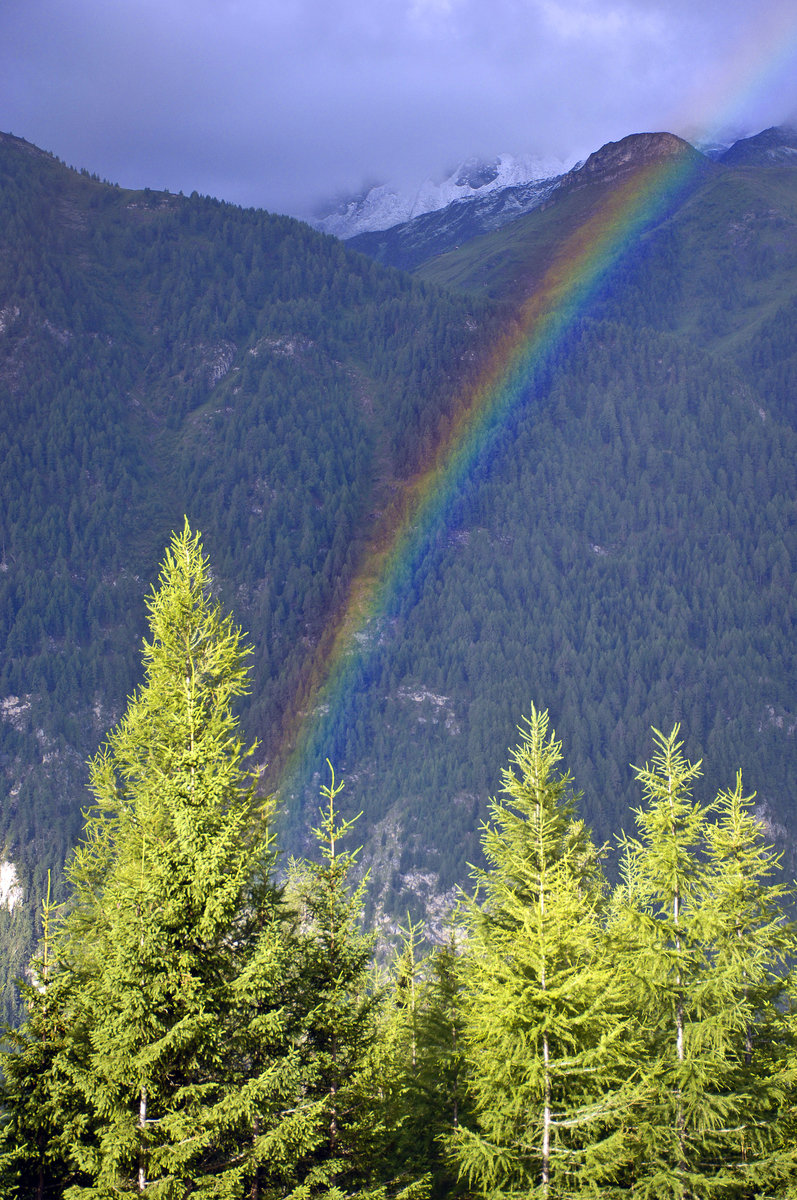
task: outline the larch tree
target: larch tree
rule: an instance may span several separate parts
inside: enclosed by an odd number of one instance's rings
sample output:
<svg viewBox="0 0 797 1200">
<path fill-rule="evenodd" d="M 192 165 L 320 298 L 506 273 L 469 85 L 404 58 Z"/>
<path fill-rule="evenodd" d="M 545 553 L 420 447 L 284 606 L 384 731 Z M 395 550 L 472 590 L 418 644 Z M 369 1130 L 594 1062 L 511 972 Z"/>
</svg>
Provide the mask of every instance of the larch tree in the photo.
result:
<svg viewBox="0 0 797 1200">
<path fill-rule="evenodd" d="M 638 1069 L 641 1077 L 632 1122 L 637 1169 L 633 1184 L 647 1197 L 686 1196 L 695 1181 L 695 1137 L 700 1143 L 700 1152 L 721 1118 L 709 1095 L 704 1095 L 705 1076 L 698 1081 L 691 1066 L 703 1060 L 695 1040 L 703 1027 L 694 1003 L 696 983 L 704 974 L 702 933 L 706 910 L 702 903 L 702 854 L 707 812 L 692 796 L 692 785 L 700 773 L 700 764 L 689 763 L 681 752 L 677 726 L 668 738 L 654 731 L 658 748 L 651 763 L 637 770 L 647 803 L 635 811 L 640 837 L 625 840 L 621 885 L 614 894 L 614 932 L 617 961 L 633 995 L 632 1010 L 641 1041 Z"/>
<path fill-rule="evenodd" d="M 463 910 L 468 936 L 460 963 L 462 986 L 462 1050 L 471 1094 L 472 1114 L 453 1133 L 448 1143 L 461 1177 L 486 1197 L 551 1197 L 588 1191 L 598 1179 L 611 1177 L 619 1133 L 617 1121 L 626 1051 L 623 1003 L 602 933 L 603 878 L 598 854 L 583 823 L 575 817 L 570 777 L 560 772 L 561 746 L 548 731 L 548 713 L 532 710 L 503 777 L 504 803 L 494 800 L 482 835 L 487 867 L 474 873 L 479 889 Z"/>
<path fill-rule="evenodd" d="M 287 892 L 298 906 L 300 927 L 296 1002 L 303 1015 L 303 1054 L 308 1077 L 307 1094 L 322 1106 L 315 1145 L 300 1165 L 302 1186 L 317 1195 L 339 1200 L 344 1196 L 383 1200 L 387 1194 L 407 1200 L 421 1200 L 428 1192 L 426 1181 L 397 1176 L 384 1150 L 386 1110 L 380 1082 L 373 1073 L 381 1031 L 379 1012 L 384 997 L 370 967 L 375 937 L 361 931 L 361 920 L 366 880 L 354 880 L 358 853 L 342 846 L 357 820 L 343 820 L 335 804 L 342 789 L 330 765 L 330 783 L 321 787 L 320 821 L 314 830 L 319 858 L 292 862 Z"/>
<path fill-rule="evenodd" d="M 279 1172 L 314 1139 L 318 1106 L 303 1100 L 300 1038 L 289 1005 L 292 926 L 273 881 L 267 804 L 259 799 L 232 705 L 247 689 L 247 654 L 240 631 L 211 598 L 209 568 L 198 539 L 187 526 L 171 540 L 159 582 L 148 601 L 150 637 L 144 644 L 145 681 L 91 766 L 92 808 L 87 812 L 84 836 L 68 871 L 72 897 L 54 938 L 54 980 L 68 980 L 62 1022 L 67 1031 L 48 1077 L 54 1089 L 65 1074 L 82 1114 L 70 1122 L 69 1160 L 83 1178 L 64 1193 L 71 1200 L 84 1200 L 131 1192 L 160 1198 L 183 1197 L 187 1191 L 221 1197 L 266 1196 L 269 1178 L 283 1195 Z"/>
<path fill-rule="evenodd" d="M 736 788 L 703 805 L 692 794 L 702 766 L 685 758 L 677 725 L 668 736 L 654 730 L 656 750 L 651 762 L 636 770 L 646 801 L 636 812 L 638 838 L 626 838 L 622 882 L 615 893 L 613 930 L 618 969 L 627 982 L 635 1031 L 637 1095 L 629 1110 L 630 1170 L 625 1181 L 632 1195 L 651 1200 L 740 1195 L 788 1173 L 788 1157 L 777 1152 L 780 1107 L 786 1094 L 785 1019 L 786 954 L 792 931 L 781 906 L 787 891 L 774 876 L 778 865 L 737 779 Z"/>
<path fill-rule="evenodd" d="M 776 1191 L 794 1180 L 796 1159 L 793 1137 L 785 1130 L 783 1116 L 789 1108 L 791 1068 L 795 1045 L 788 999 L 795 934 L 794 922 L 789 916 L 795 895 L 784 879 L 779 858 L 768 841 L 764 825 L 754 812 L 752 795 L 744 796 L 740 772 L 733 789 L 720 792 L 715 802 L 715 819 L 706 827 L 707 894 L 710 907 L 710 963 L 720 1008 L 724 1014 L 719 1045 L 727 1063 L 725 1087 L 734 1118 L 727 1122 L 724 1173 L 732 1180 L 731 1190 L 741 1196 L 765 1188 Z"/>
</svg>

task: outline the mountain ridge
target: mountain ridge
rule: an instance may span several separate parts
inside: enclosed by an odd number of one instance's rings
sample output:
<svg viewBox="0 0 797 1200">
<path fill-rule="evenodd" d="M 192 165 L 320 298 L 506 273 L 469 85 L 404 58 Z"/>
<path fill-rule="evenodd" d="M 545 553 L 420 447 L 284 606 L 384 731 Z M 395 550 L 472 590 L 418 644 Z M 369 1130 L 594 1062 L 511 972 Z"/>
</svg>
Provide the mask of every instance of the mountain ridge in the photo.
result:
<svg viewBox="0 0 797 1200">
<path fill-rule="evenodd" d="M 607 143 L 566 173 L 541 183 L 496 190 L 490 197 L 461 200 L 438 212 L 425 214 L 386 230 L 358 234 L 349 239 L 352 247 L 375 258 L 379 262 L 415 272 L 432 258 L 449 252 L 478 236 L 493 233 L 534 211 L 558 200 L 566 193 L 597 182 L 611 183 L 612 171 L 618 178 L 636 162 L 661 160 L 680 154 L 692 158 L 699 172 L 709 171 L 714 163 L 723 163 L 723 155 L 731 152 L 726 148 L 721 154 L 715 146 L 708 155 L 672 133 L 631 134 L 615 143 Z M 771 130 L 771 137 L 780 145 L 792 137 L 787 126 Z M 742 139 L 737 145 L 742 146 L 752 139 Z M 787 166 L 792 160 L 784 155 L 783 162 Z M 724 165 L 734 165 L 733 157 Z"/>
<path fill-rule="evenodd" d="M 753 136 L 738 140 L 720 156 L 720 161 L 727 165 L 786 166 L 797 166 L 797 130 L 789 126 L 778 126 L 769 128 Z"/>
<path fill-rule="evenodd" d="M 380 262 L 403 269 L 416 270 L 430 258 L 452 250 L 476 237 L 494 232 L 535 211 L 559 202 L 566 196 L 581 189 L 610 186 L 641 166 L 676 158 L 691 159 L 696 168 L 710 171 L 712 162 L 684 140 L 666 132 L 632 134 L 615 143 L 607 143 L 569 171 L 558 177 L 516 187 L 496 189 L 489 198 L 459 200 L 439 212 L 427 213 L 385 231 L 362 233 L 347 239 L 353 248 L 370 255 Z"/>
</svg>

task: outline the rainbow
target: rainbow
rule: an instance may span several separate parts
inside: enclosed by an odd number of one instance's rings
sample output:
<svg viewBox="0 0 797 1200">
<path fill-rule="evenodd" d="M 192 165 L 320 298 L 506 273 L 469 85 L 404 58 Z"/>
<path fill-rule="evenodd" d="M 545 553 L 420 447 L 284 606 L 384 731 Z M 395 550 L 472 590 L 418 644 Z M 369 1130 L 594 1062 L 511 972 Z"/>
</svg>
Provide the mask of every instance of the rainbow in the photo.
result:
<svg viewBox="0 0 797 1200">
<path fill-rule="evenodd" d="M 521 307 L 518 319 L 493 349 L 476 382 L 459 399 L 454 420 L 426 463 L 402 484 L 372 534 L 344 602 L 317 645 L 284 728 L 276 764 L 283 804 L 304 789 L 312 772 L 319 770 L 331 744 L 331 728 L 357 690 L 372 652 L 368 625 L 391 611 L 435 532 L 440 529 L 477 463 L 484 458 L 509 415 L 530 392 L 542 364 L 588 306 L 600 284 L 645 229 L 688 182 L 701 158 L 687 149 L 651 164 L 640 166 L 619 185 L 609 191 L 589 217 L 564 240 L 538 286 Z M 767 61 L 780 69 L 784 42 L 792 47 L 797 22 L 792 11 L 787 19 L 769 20 L 757 42 L 758 54 L 751 54 L 746 40 L 743 60 L 724 81 L 714 81 L 713 111 L 727 121 L 734 107 L 725 101 L 734 80 L 744 82 L 745 96 L 764 85 Z"/>
<path fill-rule="evenodd" d="M 484 456 L 512 410 L 531 389 L 540 366 L 586 306 L 609 269 L 691 175 L 696 156 L 685 151 L 656 164 L 640 167 L 607 197 L 596 212 L 567 238 L 530 297 L 523 303 L 517 322 L 492 350 L 478 380 L 460 400 L 447 436 L 436 446 L 429 461 L 401 486 L 373 532 L 339 615 L 317 645 L 293 709 L 293 727 L 283 731 L 283 744 L 292 747 L 280 772 L 280 794 L 286 797 L 302 786 L 304 771 L 315 770 L 329 751 L 325 732 L 353 690 L 370 652 L 367 626 L 386 613 L 424 550 L 433 531 L 442 524 L 478 460 Z"/>
<path fill-rule="evenodd" d="M 728 54 L 716 63 L 715 68 L 697 82 L 679 110 L 672 113 L 668 127 L 677 131 L 688 130 L 691 136 L 710 141 L 735 124 L 742 113 L 751 114 L 763 102 L 762 111 L 794 81 L 797 45 L 797 11 L 792 0 L 769 0 L 765 5 L 755 5 L 752 18 Z M 704 114 L 703 120 L 695 120 L 695 114 Z"/>
</svg>

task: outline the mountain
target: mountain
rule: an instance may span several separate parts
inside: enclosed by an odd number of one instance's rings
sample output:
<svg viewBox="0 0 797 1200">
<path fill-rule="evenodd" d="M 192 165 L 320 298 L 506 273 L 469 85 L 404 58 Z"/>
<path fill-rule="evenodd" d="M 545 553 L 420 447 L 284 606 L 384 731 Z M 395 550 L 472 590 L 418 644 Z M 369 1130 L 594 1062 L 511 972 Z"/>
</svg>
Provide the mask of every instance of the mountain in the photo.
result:
<svg viewBox="0 0 797 1200">
<path fill-rule="evenodd" d="M 348 237 L 351 246 L 385 264 L 408 270 L 416 270 L 426 261 L 457 249 L 481 235 L 497 231 L 513 223 L 521 216 L 543 207 L 556 195 L 589 186 L 595 182 L 614 183 L 645 161 L 660 161 L 670 156 L 699 155 L 688 143 L 669 134 L 638 134 L 603 147 L 566 173 L 528 183 L 496 188 L 486 196 L 479 195 L 461 198 L 442 209 L 424 214 L 380 232 L 364 232 Z"/>
<path fill-rule="evenodd" d="M 170 531 L 188 518 L 203 533 L 220 599 L 235 612 L 254 648 L 252 693 L 240 715 L 273 784 L 314 650 L 337 624 L 386 512 L 419 481 L 501 345 L 518 331 L 516 313 L 571 235 L 638 171 L 663 158 L 692 164 L 689 180 L 628 240 L 627 249 L 545 351 L 440 515 L 388 608 L 358 633 L 368 651 L 344 704 L 329 712 L 318 768 L 327 754 L 346 781 L 347 815 L 363 811 L 359 830 L 371 876 L 370 914 L 388 927 L 398 914 L 438 913 L 479 855 L 478 828 L 521 715 L 532 703 L 548 708 L 597 837 L 610 838 L 639 798 L 628 765 L 649 757 L 649 726 L 668 730 L 679 720 L 690 759 L 704 758 L 706 794 L 732 783 L 738 766 L 791 869 L 797 861 L 797 733 L 794 583 L 797 541 L 793 510 L 797 478 L 797 172 L 791 167 L 713 163 L 668 134 L 644 134 L 600 149 L 533 210 L 451 248 L 446 234 L 412 276 L 386 267 L 300 222 L 195 196 L 127 190 L 74 171 L 21 139 L 0 135 L 0 663 L 0 879 L 14 911 L 0 907 L 0 936 L 8 975 L 21 968 L 32 945 L 38 903 L 79 833 L 88 759 L 138 683 L 145 600 Z M 306 789 L 281 797 L 285 851 L 304 849 L 317 804 L 312 778 Z"/>
<path fill-rule="evenodd" d="M 734 165 L 792 165 L 797 149 L 797 132 L 786 127 L 776 127 L 732 144 L 712 143 L 695 148 L 670 134 L 637 134 L 600 148 L 585 161 L 564 172 L 554 161 L 516 160 L 506 155 L 488 165 L 474 160 L 462 166 L 440 185 L 426 184 L 415 195 L 403 194 L 385 184 L 371 188 L 356 197 L 348 198 L 314 222 L 317 227 L 349 241 L 352 247 L 387 265 L 413 271 L 433 257 L 456 249 L 480 235 L 494 232 L 523 215 L 543 206 L 555 191 L 587 186 L 594 176 L 617 179 L 648 153 L 652 160 L 673 153 L 694 152 L 711 161 Z"/>
<path fill-rule="evenodd" d="M 758 171 L 745 176 L 709 159 L 684 141 L 666 133 L 642 133 L 605 145 L 562 179 L 548 201 L 537 210 L 459 248 L 420 262 L 414 273 L 428 281 L 495 299 L 526 295 L 543 276 L 557 246 L 582 226 L 631 175 L 656 164 L 677 163 L 683 181 L 670 205 L 670 216 L 660 222 L 659 240 L 678 240 L 676 233 L 699 215 L 706 245 L 692 244 L 689 252 L 696 254 L 694 276 L 718 274 L 711 254 L 724 261 L 744 292 L 755 291 L 752 275 L 744 276 L 750 261 L 741 247 L 764 239 L 776 253 L 784 239 L 775 234 L 765 206 L 770 192 L 778 209 L 786 205 L 786 228 L 791 228 L 791 190 L 794 170 L 789 165 L 770 175 Z M 669 293 L 671 269 L 669 264 L 662 279 L 648 290 Z M 699 286 L 700 302 L 717 309 L 717 295 Z M 793 259 L 788 244 L 782 266 L 789 273 Z M 689 317 L 691 307 L 676 308 L 675 315 Z M 751 209 L 746 215 L 742 207 L 749 202 Z M 773 261 L 774 275 L 780 274 Z"/>
<path fill-rule="evenodd" d="M 386 184 L 371 185 L 357 195 L 348 196 L 320 208 L 312 220 L 313 227 L 344 239 L 388 229 L 426 214 L 436 212 L 453 204 L 481 201 L 495 193 L 520 188 L 519 195 L 530 185 L 543 185 L 562 174 L 567 166 L 559 160 L 528 156 L 517 157 L 504 154 L 488 162 L 473 158 L 464 162 L 438 182 L 426 180 L 416 189 L 402 189 Z"/>
<path fill-rule="evenodd" d="M 516 218 L 541 206 L 559 184 L 557 177 L 500 188 L 488 194 L 455 200 L 444 208 L 423 214 L 384 230 L 358 233 L 348 239 L 350 246 L 386 265 L 412 271 L 428 259 L 457 247 L 484 233 L 499 229 Z"/>
<path fill-rule="evenodd" d="M 780 846 L 794 859 L 794 788 L 787 764 L 795 753 L 795 667 L 791 594 L 797 551 L 789 498 L 794 481 L 797 285 L 797 174 L 792 169 L 735 171 L 703 161 L 677 139 L 644 135 L 604 148 L 539 210 L 420 267 L 419 276 L 501 301 L 528 295 L 561 244 L 630 173 L 661 156 L 680 155 L 695 168 L 689 181 L 642 231 L 546 364 L 480 467 L 448 535 L 431 551 L 422 582 L 397 619 L 406 676 L 397 678 L 387 650 L 381 691 L 369 703 L 398 723 L 402 708 L 416 710 L 413 758 L 402 766 L 397 794 L 410 797 L 418 846 L 438 816 L 419 800 L 424 786 L 456 797 L 445 818 L 463 831 L 480 795 L 473 764 L 491 753 L 484 729 L 504 729 L 504 746 L 512 737 L 512 715 L 533 700 L 551 704 L 591 820 L 607 838 L 634 799 L 623 764 L 643 761 L 648 748 L 632 729 L 681 720 L 715 784 L 742 765 Z M 371 780 L 387 771 L 388 753 L 372 753 Z M 385 735 L 374 720 L 364 726 L 362 745 Z M 454 878 L 444 850 L 435 861 L 444 878 Z M 480 784 L 493 787 L 499 754 Z"/>
<path fill-rule="evenodd" d="M 559 251 L 636 173 L 669 161 L 681 166 L 682 183 L 649 218 L 560 344 L 549 352 L 525 398 L 475 469 L 447 530 L 430 549 L 422 576 L 379 637 L 383 649 L 372 666 L 368 697 L 338 730 L 339 761 L 355 764 L 377 828 L 406 830 L 389 901 L 399 910 L 410 879 L 417 890 L 450 887 L 461 877 L 461 845 L 478 852 L 468 833 L 502 760 L 495 747 L 512 741 L 515 714 L 533 701 L 550 704 L 598 836 L 610 837 L 635 799 L 624 763 L 643 763 L 648 747 L 637 731 L 681 721 L 697 757 L 706 756 L 707 785 L 723 786 L 742 765 L 774 838 L 794 865 L 794 790 L 788 765 L 797 750 L 791 590 L 797 553 L 789 490 L 794 486 L 797 283 L 797 174 L 790 168 L 736 170 L 713 162 L 670 134 L 642 134 L 602 147 L 536 210 L 417 266 L 417 277 L 504 305 L 526 301 Z M 377 804 L 388 778 L 399 800 Z M 412 754 L 399 760 L 400 745 L 412 746 Z"/>
<path fill-rule="evenodd" d="M 754 136 L 737 141 L 721 156 L 720 161 L 729 166 L 751 166 L 756 167 L 779 166 L 797 166 L 797 130 L 787 127 L 772 127 Z"/>
<path fill-rule="evenodd" d="M 6 968 L 12 976 L 30 946 L 35 915 L 51 867 L 57 895 L 64 858 L 80 832 L 87 760 L 120 713 L 139 676 L 145 599 L 170 532 L 188 518 L 203 532 L 219 591 L 258 646 L 246 725 L 259 731 L 264 757 L 275 758 L 313 646 L 343 601 L 374 513 L 384 507 L 398 478 L 410 471 L 452 403 L 452 363 L 478 358 L 489 323 L 485 308 L 384 269 L 298 221 L 204 199 L 117 188 L 73 170 L 19 138 L 0 136 L 0 640 L 0 845 L 6 898 L 25 900 L 0 916 Z"/>
<path fill-rule="evenodd" d="M 696 172 L 709 169 L 703 155 L 683 139 L 666 132 L 653 133 L 642 133 L 630 135 L 615 143 L 609 142 L 588 156 L 586 161 L 567 173 L 559 182 L 557 191 L 563 195 L 598 184 L 602 186 L 619 183 L 645 166 L 662 164 L 670 160 L 685 162 Z"/>
</svg>

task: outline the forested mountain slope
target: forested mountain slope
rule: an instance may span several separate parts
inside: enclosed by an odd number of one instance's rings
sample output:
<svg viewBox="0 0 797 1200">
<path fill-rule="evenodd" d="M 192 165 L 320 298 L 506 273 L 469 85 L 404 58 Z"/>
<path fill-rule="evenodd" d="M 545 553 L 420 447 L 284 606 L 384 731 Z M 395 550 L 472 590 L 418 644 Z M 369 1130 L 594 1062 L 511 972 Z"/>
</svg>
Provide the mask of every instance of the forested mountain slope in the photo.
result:
<svg viewBox="0 0 797 1200">
<path fill-rule="evenodd" d="M 394 478 L 410 470 L 451 399 L 452 388 L 485 335 L 482 307 L 387 271 L 292 219 L 238 209 L 209 199 L 127 191 L 73 171 L 25 142 L 5 135 L 0 140 L 0 628 L 3 653 L 0 681 L 0 843 L 28 903 L 0 916 L 12 974 L 30 944 L 32 911 L 79 833 L 88 759 L 135 685 L 146 595 L 170 532 L 188 515 L 212 549 L 218 587 L 256 645 L 254 685 L 246 716 L 247 731 L 261 739 L 264 760 L 274 750 L 306 654 L 343 595 L 365 530 Z"/>
<path fill-rule="evenodd" d="M 404 822 L 403 853 L 393 884 L 450 888 L 462 873 L 462 858 L 478 852 L 471 832 L 519 713 L 534 699 L 549 704 L 571 747 L 574 775 L 586 791 L 585 804 L 599 835 L 608 837 L 633 800 L 629 763 L 643 761 L 646 728 L 682 720 L 693 751 L 713 764 L 709 788 L 727 784 L 740 766 L 793 870 L 795 863 L 795 552 L 795 359 L 797 303 L 797 171 L 781 166 L 718 167 L 666 136 L 660 150 L 694 156 L 694 166 L 679 193 L 631 245 L 555 353 L 474 475 L 456 513 L 407 593 L 371 669 L 379 682 L 339 734 L 347 750 L 337 761 L 370 766 L 362 791 L 385 799 L 378 815 L 388 830 Z M 618 159 L 649 161 L 657 154 L 656 138 L 644 137 L 603 148 L 546 207 L 419 267 L 419 275 L 474 294 L 521 298 L 534 288 L 561 240 L 596 210 L 618 180 Z M 411 757 L 396 753 L 401 744 L 413 744 Z"/>
<path fill-rule="evenodd" d="M 247 735 L 262 739 L 261 759 L 274 756 L 308 654 L 336 614 L 380 510 L 424 458 L 479 368 L 480 359 L 561 240 L 615 184 L 606 171 L 497 232 L 426 263 L 423 280 L 386 269 L 295 221 L 200 198 L 128 191 L 75 172 L 17 138 L 0 137 L 0 566 L 2 850 L 15 865 L 26 903 L 0 915 L 8 971 L 18 970 L 32 939 L 34 907 L 79 831 L 87 759 L 118 715 L 136 682 L 145 598 L 170 531 L 187 517 L 203 535 L 220 591 L 255 646 L 253 691 L 243 715 Z M 794 629 L 797 258 L 797 171 L 787 167 L 723 166 L 704 162 L 674 203 L 636 241 L 555 350 L 471 476 L 387 619 L 365 633 L 372 645 L 367 683 L 331 729 L 327 753 L 349 782 L 343 798 L 362 818 L 374 900 L 395 913 L 417 908 L 463 879 L 478 854 L 478 825 L 521 714 L 532 701 L 549 709 L 599 837 L 609 833 L 636 800 L 629 763 L 645 760 L 651 723 L 664 730 L 682 720 L 690 756 L 708 759 L 707 795 L 743 768 L 778 842 L 789 854 L 797 838 Z M 286 798 L 289 847 L 306 835 L 309 795 Z"/>
</svg>

